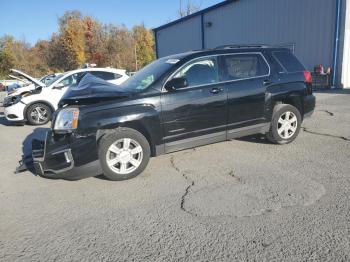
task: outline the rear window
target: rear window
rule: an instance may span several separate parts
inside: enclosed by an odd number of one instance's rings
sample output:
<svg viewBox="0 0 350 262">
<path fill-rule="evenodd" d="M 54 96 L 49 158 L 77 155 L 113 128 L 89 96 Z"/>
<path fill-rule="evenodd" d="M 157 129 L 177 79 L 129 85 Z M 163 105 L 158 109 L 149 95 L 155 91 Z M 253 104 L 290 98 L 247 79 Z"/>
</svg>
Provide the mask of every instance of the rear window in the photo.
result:
<svg viewBox="0 0 350 262">
<path fill-rule="evenodd" d="M 274 56 L 285 70 L 290 73 L 295 72 L 300 72 L 305 70 L 305 68 L 304 67 L 292 53 L 287 51 L 275 51 L 277 52 L 273 52 L 273 54 Z"/>
<path fill-rule="evenodd" d="M 111 80 L 116 79 L 115 76 L 115 74 L 110 72 L 100 71 L 94 71 L 90 72 L 91 74 L 104 80 Z"/>
</svg>

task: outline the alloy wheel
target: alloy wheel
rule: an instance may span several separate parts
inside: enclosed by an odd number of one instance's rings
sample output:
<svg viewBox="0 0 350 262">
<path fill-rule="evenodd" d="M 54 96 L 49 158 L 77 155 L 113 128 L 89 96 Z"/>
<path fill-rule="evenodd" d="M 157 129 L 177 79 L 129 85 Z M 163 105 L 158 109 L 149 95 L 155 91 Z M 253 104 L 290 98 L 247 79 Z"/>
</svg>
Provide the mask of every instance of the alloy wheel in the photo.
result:
<svg viewBox="0 0 350 262">
<path fill-rule="evenodd" d="M 143 151 L 141 145 L 136 141 L 132 139 L 128 138 L 124 138 L 119 140 L 118 140 L 111 145 L 108 149 L 106 155 L 106 161 L 108 166 L 114 173 L 121 174 L 125 175 L 130 173 L 137 169 L 141 163 L 143 158 Z"/>
<path fill-rule="evenodd" d="M 47 122 L 49 115 L 46 108 L 39 106 L 36 107 L 35 106 L 31 112 L 30 111 L 30 116 L 35 123 L 39 124 Z"/>
<path fill-rule="evenodd" d="M 289 111 L 287 111 L 281 115 L 278 121 L 277 130 L 280 137 L 284 139 L 288 139 L 292 137 L 295 133 L 296 132 L 298 123 L 297 118 L 293 112 Z"/>
</svg>

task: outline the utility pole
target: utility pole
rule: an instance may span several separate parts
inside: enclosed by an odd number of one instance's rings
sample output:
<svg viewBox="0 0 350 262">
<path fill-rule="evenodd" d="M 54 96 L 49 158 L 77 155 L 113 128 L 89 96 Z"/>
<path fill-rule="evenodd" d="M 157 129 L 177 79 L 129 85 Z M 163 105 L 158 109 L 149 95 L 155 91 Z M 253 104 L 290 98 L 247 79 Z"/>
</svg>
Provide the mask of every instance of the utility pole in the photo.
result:
<svg viewBox="0 0 350 262">
<path fill-rule="evenodd" d="M 180 12 L 180 17 L 182 13 L 182 0 L 178 0 L 180 1 L 180 10 L 179 8 Z"/>
<path fill-rule="evenodd" d="M 137 58 L 137 54 L 136 41 L 134 45 L 134 49 L 135 63 L 135 71 L 138 71 L 138 65 Z"/>
</svg>

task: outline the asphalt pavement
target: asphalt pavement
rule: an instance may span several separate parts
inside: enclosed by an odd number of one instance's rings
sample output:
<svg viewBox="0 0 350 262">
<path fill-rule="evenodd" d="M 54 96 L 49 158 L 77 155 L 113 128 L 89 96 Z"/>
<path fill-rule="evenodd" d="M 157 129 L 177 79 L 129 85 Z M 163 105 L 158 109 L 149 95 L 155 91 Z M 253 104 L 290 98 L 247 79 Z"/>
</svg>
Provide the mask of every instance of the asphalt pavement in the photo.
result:
<svg viewBox="0 0 350 262">
<path fill-rule="evenodd" d="M 29 154 L 32 137 L 42 137 L 48 127 L 10 126 L 0 111 L 0 261 L 350 261 L 350 92 L 316 93 L 317 105 L 314 115 L 305 121 L 299 136 L 293 143 L 281 146 L 270 144 L 260 135 L 206 146 L 153 158 L 144 172 L 135 179 L 119 182 L 111 182 L 100 177 L 84 179 L 79 181 L 51 180 L 35 176 L 29 171 L 18 174 L 13 174 L 23 154 Z"/>
</svg>

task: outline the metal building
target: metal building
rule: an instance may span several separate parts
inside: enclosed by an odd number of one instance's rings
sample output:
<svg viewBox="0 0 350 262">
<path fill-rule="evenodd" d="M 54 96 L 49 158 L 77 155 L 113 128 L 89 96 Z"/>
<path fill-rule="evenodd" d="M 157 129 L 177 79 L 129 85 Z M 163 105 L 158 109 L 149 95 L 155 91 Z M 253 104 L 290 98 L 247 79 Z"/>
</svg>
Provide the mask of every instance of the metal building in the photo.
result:
<svg viewBox="0 0 350 262">
<path fill-rule="evenodd" d="M 339 86 L 350 87 L 350 34 L 350 21 L 349 12 L 350 0 L 228 0 L 193 14 L 154 29 L 156 44 L 157 57 L 161 57 L 176 53 L 192 50 L 208 48 L 214 48 L 221 45 L 230 44 L 267 44 L 283 46 L 291 48 L 297 56 L 309 70 L 313 70 L 314 66 L 319 64 L 333 69 L 333 84 Z"/>
</svg>

